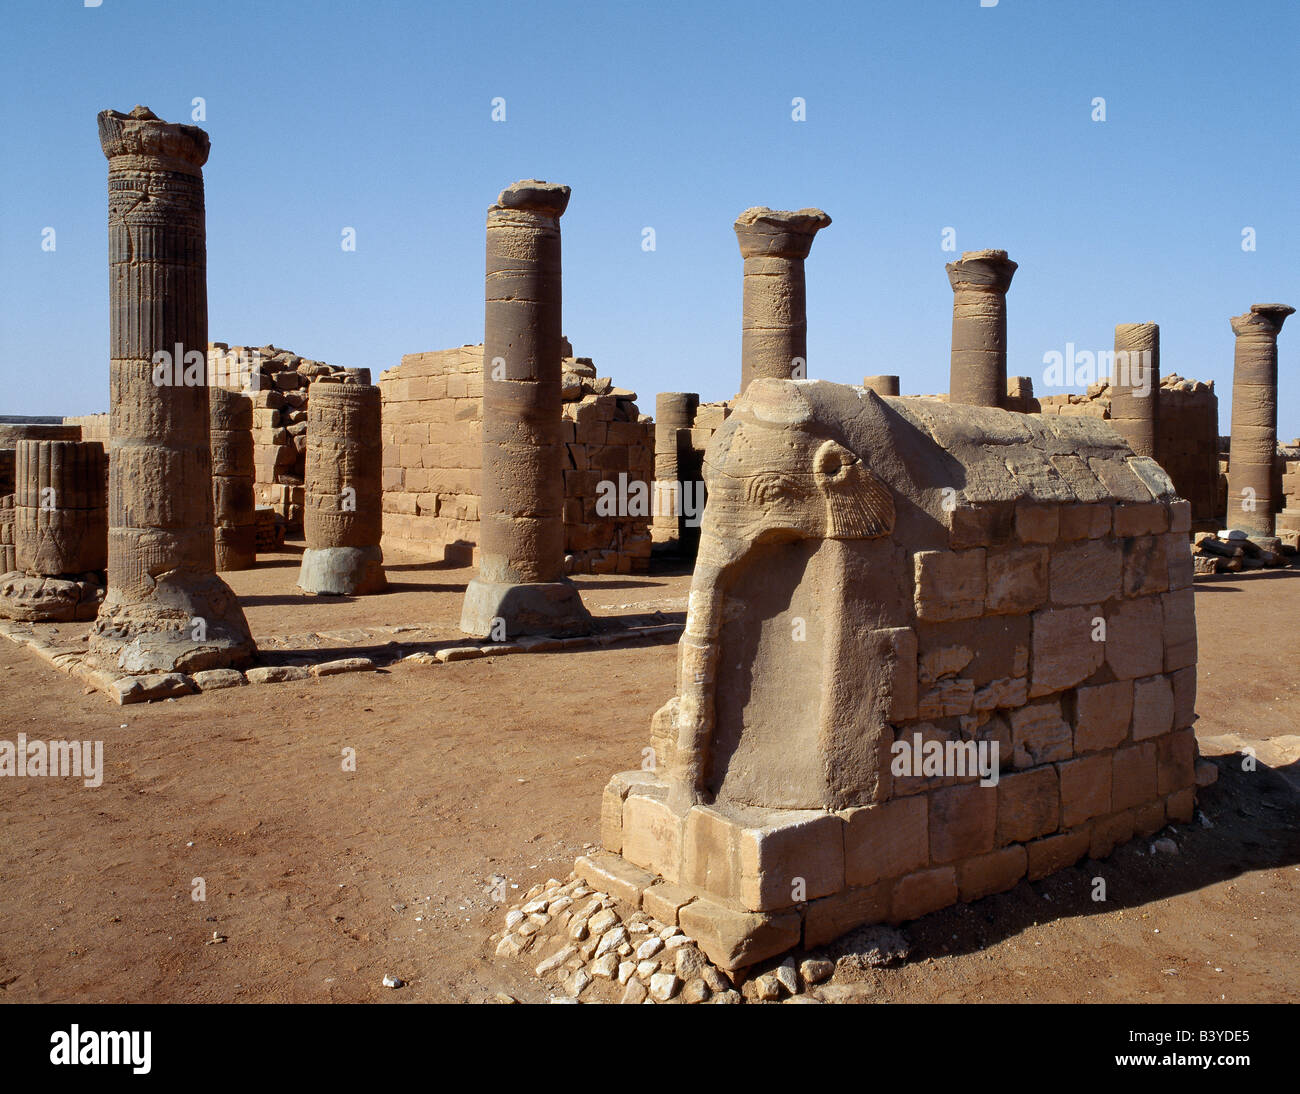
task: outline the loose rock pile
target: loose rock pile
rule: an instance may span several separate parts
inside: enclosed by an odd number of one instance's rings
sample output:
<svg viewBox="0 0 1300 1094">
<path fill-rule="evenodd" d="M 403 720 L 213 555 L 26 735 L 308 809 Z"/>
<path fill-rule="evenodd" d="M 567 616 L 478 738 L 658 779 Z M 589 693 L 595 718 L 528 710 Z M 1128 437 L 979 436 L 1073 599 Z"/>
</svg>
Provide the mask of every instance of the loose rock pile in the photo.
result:
<svg viewBox="0 0 1300 1094">
<path fill-rule="evenodd" d="M 591 888 L 580 876 L 572 875 L 564 882 L 554 879 L 534 886 L 506 912 L 504 930 L 491 936 L 497 957 L 525 960 L 536 977 L 552 991 L 552 1002 L 686 1003 L 829 1002 L 839 994 L 827 984 L 837 969 L 837 961 L 815 956 L 766 963 L 738 973 L 726 973 L 708 960 L 691 937 L 678 926 L 665 924 L 644 910 L 632 910 L 608 893 Z M 886 929 L 884 937 L 868 940 L 863 947 L 839 947 L 839 963 L 849 962 L 854 968 L 891 963 L 907 955 L 907 944 L 897 932 Z"/>
<path fill-rule="evenodd" d="M 1281 552 L 1267 549 L 1252 541 L 1243 530 L 1229 529 L 1216 534 L 1205 532 L 1198 533 L 1194 536 L 1193 559 L 1196 574 L 1229 573 L 1287 566 L 1287 559 Z"/>
</svg>

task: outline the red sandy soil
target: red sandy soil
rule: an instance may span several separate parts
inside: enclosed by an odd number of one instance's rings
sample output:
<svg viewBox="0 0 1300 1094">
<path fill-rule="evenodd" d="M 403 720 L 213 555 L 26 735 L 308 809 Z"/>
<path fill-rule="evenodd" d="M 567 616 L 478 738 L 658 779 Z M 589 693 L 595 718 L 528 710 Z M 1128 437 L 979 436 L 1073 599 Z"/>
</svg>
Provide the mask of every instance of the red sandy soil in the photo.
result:
<svg viewBox="0 0 1300 1094">
<path fill-rule="evenodd" d="M 528 1002 L 547 998 L 524 962 L 495 959 L 488 938 L 504 915 L 486 889 L 493 874 L 509 878 L 511 902 L 536 881 L 567 876 L 575 857 L 597 840 L 600 792 L 611 772 L 638 766 L 652 714 L 674 690 L 675 646 L 657 644 L 496 657 L 221 691 L 121 709 L 8 642 L 0 641 L 2 737 L 104 740 L 104 785 L 92 790 L 71 779 L 0 779 L 0 998 L 6 1001 L 153 1002 L 290 1001 L 486 1001 L 502 990 Z M 943 911 L 906 928 L 913 956 L 904 967 L 858 973 L 841 994 L 867 1001 L 1298 1001 L 1300 986 L 1294 939 L 1300 935 L 1300 814 L 1295 791 L 1269 762 L 1300 783 L 1293 734 L 1298 695 L 1294 642 L 1300 610 L 1300 569 L 1198 582 L 1201 749 L 1220 753 L 1221 781 L 1201 795 L 1200 808 L 1213 826 L 1177 826 L 1180 855 L 1150 855 L 1145 840 L 997 897 Z M 295 591 L 296 555 L 292 548 L 231 579 L 256 636 L 385 624 L 434 622 L 455 642 L 462 589 L 471 574 L 389 555 L 392 593 L 353 601 L 302 597 Z M 601 616 L 662 612 L 680 622 L 689 576 L 580 578 L 585 601 Z M 1259 746 L 1259 770 L 1242 771 L 1240 742 Z M 1090 899 L 1095 876 L 1108 882 L 1105 903 Z M 356 749 L 356 773 L 342 771 L 343 748 Z M 197 877 L 206 881 L 206 902 L 190 899 Z M 398 991 L 380 985 L 388 972 L 408 982 Z"/>
</svg>

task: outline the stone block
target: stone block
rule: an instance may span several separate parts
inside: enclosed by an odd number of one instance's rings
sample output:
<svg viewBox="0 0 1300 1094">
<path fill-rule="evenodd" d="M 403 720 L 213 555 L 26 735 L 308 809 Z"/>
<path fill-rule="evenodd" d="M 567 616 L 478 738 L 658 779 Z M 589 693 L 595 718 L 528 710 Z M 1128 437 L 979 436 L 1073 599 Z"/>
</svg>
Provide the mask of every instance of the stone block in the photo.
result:
<svg viewBox="0 0 1300 1094">
<path fill-rule="evenodd" d="M 1123 541 L 1123 590 L 1125 597 L 1149 596 L 1165 592 L 1168 588 L 1168 561 L 1165 549 L 1165 540 L 1163 536 L 1144 536 Z"/>
<path fill-rule="evenodd" d="M 958 898 L 955 869 L 951 866 L 944 866 L 911 874 L 895 882 L 891 896 L 890 922 L 898 923 L 907 922 L 956 903 Z"/>
<path fill-rule="evenodd" d="M 1193 730 L 1183 729 L 1156 740 L 1156 758 L 1157 767 L 1156 788 L 1158 795 L 1167 796 L 1195 787 L 1197 749 Z"/>
<path fill-rule="evenodd" d="M 1163 668 L 1165 651 L 1163 610 L 1160 597 L 1144 597 L 1115 603 L 1107 614 L 1104 649 L 1106 662 L 1116 679 L 1127 680 L 1160 672 Z"/>
<path fill-rule="evenodd" d="M 1062 808 L 1061 823 L 1064 828 L 1072 828 L 1086 821 L 1111 811 L 1113 762 L 1114 753 L 1104 753 L 1075 759 L 1058 765 Z"/>
<path fill-rule="evenodd" d="M 889 917 L 892 882 L 885 881 L 869 886 L 849 889 L 811 902 L 804 911 L 803 924 L 803 947 L 807 949 L 825 945 L 857 927 L 886 921 Z"/>
<path fill-rule="evenodd" d="M 1037 697 L 1072 687 L 1086 680 L 1102 663 L 1105 651 L 1104 643 L 1094 640 L 1095 620 L 1101 617 L 1099 605 L 1084 607 L 1060 608 L 1035 612 L 1032 616 L 1032 656 L 1030 697 Z"/>
<path fill-rule="evenodd" d="M 1112 683 L 1080 688 L 1077 692 L 1075 710 L 1074 750 L 1077 755 L 1116 748 L 1127 739 L 1133 711 L 1133 682 L 1121 679 Z"/>
<path fill-rule="evenodd" d="M 679 924 L 713 963 L 724 970 L 733 971 L 777 955 L 799 944 L 802 931 L 802 920 L 798 912 L 776 913 L 742 912 L 705 899 L 697 899 L 679 910 Z"/>
<path fill-rule="evenodd" d="M 1012 842 L 1023 843 L 1054 832 L 1059 828 L 1061 814 L 1059 776 L 1054 766 L 1002 776 L 997 787 L 997 817 L 995 843 L 999 847 Z"/>
<path fill-rule="evenodd" d="M 574 872 L 594 890 L 607 893 L 635 908 L 639 908 L 643 891 L 657 880 L 654 876 L 628 862 L 620 856 L 610 854 L 606 852 L 598 852 L 585 856 L 579 856 L 575 862 Z"/>
<path fill-rule="evenodd" d="M 1177 730 L 1192 726 L 1196 719 L 1195 707 L 1197 691 L 1197 681 L 1195 665 L 1173 672 L 1170 676 L 1173 689 L 1174 703 L 1173 728 Z"/>
<path fill-rule="evenodd" d="M 1015 549 L 990 550 L 987 554 L 986 609 L 991 614 L 1019 614 L 1031 611 L 1042 606 L 1047 598 L 1048 582 L 1048 552 L 1046 547 L 1030 547 Z"/>
<path fill-rule="evenodd" d="M 1055 700 L 1029 704 L 1009 713 L 1008 718 L 1011 728 L 1014 753 L 1014 765 L 1018 768 L 1026 768 L 1068 759 L 1072 754 L 1072 730 L 1063 717 L 1060 702 Z"/>
<path fill-rule="evenodd" d="M 1173 727 L 1174 701 L 1172 684 L 1169 678 L 1163 674 L 1138 679 L 1133 682 L 1132 740 L 1136 742 L 1167 734 Z"/>
<path fill-rule="evenodd" d="M 1190 588 L 1168 593 L 1161 597 L 1164 616 L 1164 671 L 1170 673 L 1195 665 L 1197 657 L 1197 640 L 1193 594 Z"/>
<path fill-rule="evenodd" d="M 633 865 L 642 867 L 672 883 L 677 883 L 681 875 L 684 818 L 658 797 L 631 792 L 623 803 L 623 845 L 622 856 Z"/>
<path fill-rule="evenodd" d="M 1164 503 L 1154 501 L 1140 504 L 1122 504 L 1115 507 L 1113 519 L 1115 538 L 1143 537 L 1163 534 L 1169 531 L 1169 523 L 1168 512 Z"/>
<path fill-rule="evenodd" d="M 1112 756 L 1112 807 L 1114 811 L 1127 810 L 1154 800 L 1157 792 L 1156 765 L 1156 745 L 1148 742 L 1143 744 L 1130 746 L 1117 750 Z"/>
<path fill-rule="evenodd" d="M 984 853 L 993 848 L 996 831 L 997 803 L 997 788 L 968 784 L 942 788 L 930 793 L 929 819 L 930 858 L 936 864 L 950 863 Z"/>
<path fill-rule="evenodd" d="M 948 620 L 974 618 L 983 614 L 986 594 L 986 553 L 983 548 L 960 551 L 925 551 L 914 554 L 915 604 L 918 617 L 927 620 Z"/>
<path fill-rule="evenodd" d="M 695 894 L 677 885 L 665 882 L 659 882 L 645 889 L 642 895 L 642 907 L 645 912 L 659 922 L 668 925 L 678 925 L 680 910 L 695 899 Z"/>
<path fill-rule="evenodd" d="M 1096 821 L 1092 824 L 1089 854 L 1091 858 L 1099 860 L 1108 857 L 1116 847 L 1128 842 L 1133 838 L 1136 830 L 1136 810 L 1128 810 Z"/>
<path fill-rule="evenodd" d="M 839 815 L 808 811 L 773 810 L 770 818 L 757 825 L 747 824 L 740 828 L 738 839 L 740 878 L 740 899 L 748 909 L 755 911 L 776 910 L 842 890 L 844 886 L 844 856 L 843 821 Z"/>
<path fill-rule="evenodd" d="M 1059 538 L 1063 541 L 1072 541 L 1084 539 L 1097 539 L 1108 534 L 1112 527 L 1112 506 L 1104 503 L 1093 503 L 1062 506 L 1059 519 L 1060 525 Z"/>
<path fill-rule="evenodd" d="M 1027 854 L 1024 847 L 1016 844 L 959 863 L 956 872 L 958 890 L 961 901 L 972 901 L 1013 888 L 1025 875 L 1027 867 Z"/>
<path fill-rule="evenodd" d="M 738 899 L 740 891 L 738 829 L 722 812 L 707 806 L 694 806 L 686 816 L 683 838 L 681 884 L 722 899 Z"/>
<path fill-rule="evenodd" d="M 1019 502 L 1015 509 L 1015 532 L 1023 544 L 1051 544 L 1056 542 L 1059 536 L 1059 523 L 1060 505 Z"/>
<path fill-rule="evenodd" d="M 1031 881 L 1040 879 L 1077 862 L 1089 852 L 1091 840 L 1091 826 L 1086 825 L 1060 834 L 1031 842 L 1026 846 L 1027 860 L 1027 878 Z"/>
<path fill-rule="evenodd" d="M 895 798 L 879 804 L 844 811 L 845 880 L 848 885 L 858 887 L 869 886 L 878 881 L 897 877 L 929 865 L 928 796 Z"/>
<path fill-rule="evenodd" d="M 1120 588 L 1122 561 L 1120 546 L 1110 539 L 1090 540 L 1059 546 L 1052 554 L 1049 570 L 1050 598 L 1054 604 L 1068 606 L 1103 602 L 1117 595 Z"/>
</svg>

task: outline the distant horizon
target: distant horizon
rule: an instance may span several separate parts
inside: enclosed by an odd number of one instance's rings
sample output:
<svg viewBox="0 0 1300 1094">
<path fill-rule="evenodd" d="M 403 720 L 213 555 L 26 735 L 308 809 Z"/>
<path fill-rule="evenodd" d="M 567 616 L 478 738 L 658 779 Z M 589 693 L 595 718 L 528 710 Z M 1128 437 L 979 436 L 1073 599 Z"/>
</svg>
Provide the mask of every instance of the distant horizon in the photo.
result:
<svg viewBox="0 0 1300 1094">
<path fill-rule="evenodd" d="M 107 167 L 95 133 L 96 113 L 146 104 L 165 120 L 200 125 L 213 139 L 207 167 L 209 339 L 244 345 L 274 344 L 337 366 L 370 368 L 375 381 L 405 355 L 482 342 L 484 213 L 499 191 L 520 178 L 542 177 L 574 188 L 563 222 L 565 335 L 651 415 L 659 391 L 698 391 L 703 401 L 729 400 L 740 389 L 741 261 L 731 223 L 745 207 L 823 208 L 831 217 L 808 258 L 809 378 L 858 384 L 866 374 L 898 374 L 904 395 L 946 392 L 952 294 L 942 267 L 966 250 L 1003 247 L 1019 265 L 1009 293 L 1008 374 L 1032 377 L 1036 396 L 1077 391 L 1043 383 L 1047 359 L 1071 346 L 1108 351 L 1116 323 L 1159 322 L 1162 373 L 1215 383 L 1221 436 L 1230 433 L 1233 345 L 1229 319 L 1266 300 L 1300 305 L 1294 49 L 1300 16 L 1294 4 L 1131 6 L 1112 0 L 1029 6 L 1015 0 L 826 6 L 792 34 L 785 5 L 668 3 L 652 11 L 561 3 L 541 27 L 523 5 L 438 5 L 379 0 L 361 13 L 344 4 L 187 6 L 107 0 L 92 8 L 17 0 L 5 14 L 16 56 L 0 77 L 11 132 L 0 174 L 0 353 L 4 415 L 75 417 L 108 409 Z M 1300 437 L 1300 318 L 1279 336 L 1278 440 Z"/>
</svg>

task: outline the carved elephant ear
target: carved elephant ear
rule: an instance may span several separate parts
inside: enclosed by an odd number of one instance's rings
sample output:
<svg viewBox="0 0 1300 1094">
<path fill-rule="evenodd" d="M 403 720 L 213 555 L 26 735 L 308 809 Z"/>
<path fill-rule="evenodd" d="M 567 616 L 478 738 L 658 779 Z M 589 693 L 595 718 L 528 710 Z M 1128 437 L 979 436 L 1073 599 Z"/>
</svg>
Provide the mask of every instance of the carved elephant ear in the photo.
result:
<svg viewBox="0 0 1300 1094">
<path fill-rule="evenodd" d="M 825 496 L 827 507 L 827 538 L 847 540 L 876 538 L 890 534 L 894 527 L 895 509 L 891 490 L 875 476 L 856 455 L 836 441 L 827 440 L 818 449 L 814 458 L 814 478 Z"/>
</svg>

